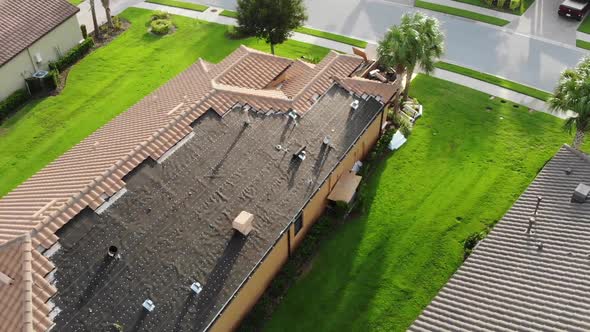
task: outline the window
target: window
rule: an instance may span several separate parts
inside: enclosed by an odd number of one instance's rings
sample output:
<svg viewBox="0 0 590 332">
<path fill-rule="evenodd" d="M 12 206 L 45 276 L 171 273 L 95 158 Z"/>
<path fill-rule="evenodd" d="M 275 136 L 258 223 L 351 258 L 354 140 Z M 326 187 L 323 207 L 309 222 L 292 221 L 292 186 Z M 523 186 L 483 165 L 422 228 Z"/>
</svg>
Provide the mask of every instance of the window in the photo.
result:
<svg viewBox="0 0 590 332">
<path fill-rule="evenodd" d="M 299 213 L 295 222 L 294 223 L 294 232 L 295 236 L 297 235 L 302 228 L 303 226 L 303 217 L 302 213 Z"/>
</svg>

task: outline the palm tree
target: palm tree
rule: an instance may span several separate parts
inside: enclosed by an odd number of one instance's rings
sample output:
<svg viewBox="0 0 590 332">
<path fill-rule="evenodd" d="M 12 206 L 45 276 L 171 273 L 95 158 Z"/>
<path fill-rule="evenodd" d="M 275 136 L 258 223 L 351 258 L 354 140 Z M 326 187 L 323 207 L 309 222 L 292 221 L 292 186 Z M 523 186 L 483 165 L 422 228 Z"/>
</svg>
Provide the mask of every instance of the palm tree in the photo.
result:
<svg viewBox="0 0 590 332">
<path fill-rule="evenodd" d="M 91 11 L 94 29 L 94 34 L 96 39 L 100 39 L 100 33 L 96 15 L 95 4 L 94 0 L 89 0 L 90 7 Z"/>
<path fill-rule="evenodd" d="M 404 101 L 408 98 L 408 93 L 410 86 L 410 80 L 417 65 L 427 74 L 431 73 L 434 69 L 434 65 L 444 52 L 444 35 L 440 30 L 438 20 L 418 12 L 414 14 L 404 14 L 399 25 L 391 27 L 383 39 L 379 43 L 378 50 L 379 60 L 384 66 L 396 68 L 396 71 L 400 72 L 405 69 L 406 85 L 403 94 Z"/>
<path fill-rule="evenodd" d="M 114 30 L 114 26 L 112 21 L 110 5 L 110 0 L 101 0 L 101 2 L 104 8 L 107 20 L 108 27 L 112 30 Z"/>
<path fill-rule="evenodd" d="M 550 108 L 554 111 L 566 111 L 570 110 L 576 114 L 575 116 L 568 118 L 564 124 L 564 129 L 570 132 L 576 131 L 573 143 L 574 148 L 579 149 L 584 139 L 585 135 L 590 129 L 590 58 L 584 58 L 575 68 L 565 70 L 561 75 L 558 85 L 555 90 L 553 95 L 548 101 Z"/>
<path fill-rule="evenodd" d="M 575 134 L 573 144 L 573 148 L 577 149 L 579 150 L 584 141 L 585 135 L 586 133 L 590 132 L 590 103 L 586 102 L 579 102 L 571 109 L 577 116 L 572 116 L 565 120 L 564 129 L 570 133 L 575 130 Z"/>
</svg>

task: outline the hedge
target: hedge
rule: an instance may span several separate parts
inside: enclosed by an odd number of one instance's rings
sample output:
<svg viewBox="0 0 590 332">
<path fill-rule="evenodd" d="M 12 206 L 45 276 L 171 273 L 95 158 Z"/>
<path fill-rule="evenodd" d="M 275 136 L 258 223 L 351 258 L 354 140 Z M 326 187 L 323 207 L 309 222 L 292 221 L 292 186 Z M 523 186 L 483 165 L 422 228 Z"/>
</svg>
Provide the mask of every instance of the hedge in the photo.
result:
<svg viewBox="0 0 590 332">
<path fill-rule="evenodd" d="M 55 70 L 62 71 L 66 68 L 70 66 L 87 54 L 94 45 L 94 41 L 90 36 L 81 43 L 70 50 L 66 55 L 55 61 L 49 63 L 50 69 Z"/>
<path fill-rule="evenodd" d="M 28 93 L 25 89 L 21 89 L 8 96 L 4 101 L 0 101 L 0 122 L 7 118 L 10 113 L 11 113 L 21 106 L 27 101 L 28 101 L 30 97 Z"/>
</svg>

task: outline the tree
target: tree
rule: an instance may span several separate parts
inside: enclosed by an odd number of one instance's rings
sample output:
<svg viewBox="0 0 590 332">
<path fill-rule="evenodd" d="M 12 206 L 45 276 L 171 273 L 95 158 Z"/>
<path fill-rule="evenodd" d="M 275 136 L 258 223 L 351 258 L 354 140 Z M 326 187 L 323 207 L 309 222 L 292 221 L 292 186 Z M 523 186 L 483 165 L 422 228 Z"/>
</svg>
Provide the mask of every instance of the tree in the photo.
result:
<svg viewBox="0 0 590 332">
<path fill-rule="evenodd" d="M 379 43 L 378 50 L 379 62 L 388 67 L 393 67 L 399 72 L 405 69 L 406 85 L 403 94 L 403 100 L 407 99 L 410 86 L 411 78 L 417 65 L 428 75 L 434 70 L 434 65 L 444 52 L 444 35 L 440 30 L 438 20 L 418 12 L 414 14 L 404 14 L 399 25 L 391 27 L 384 37 Z"/>
<path fill-rule="evenodd" d="M 96 39 L 100 39 L 100 33 L 96 15 L 95 4 L 94 0 L 89 0 L 89 1 L 91 12 L 93 22 L 94 30 L 94 34 Z"/>
<path fill-rule="evenodd" d="M 549 99 L 548 104 L 553 111 L 573 111 L 576 115 L 567 119 L 564 124 L 564 129 L 569 132 L 576 131 L 573 143 L 574 148 L 579 149 L 584 139 L 585 135 L 590 129 L 590 58 L 584 58 L 574 69 L 567 69 L 561 74 L 560 79 L 552 97 Z"/>
<path fill-rule="evenodd" d="M 238 31 L 243 34 L 254 36 L 264 40 L 270 44 L 272 54 L 275 54 L 274 47 L 276 44 L 280 44 L 287 40 L 291 35 L 293 30 L 302 26 L 307 19 L 306 10 L 302 0 L 237 0 L 237 11 Z"/>
<path fill-rule="evenodd" d="M 112 21 L 110 5 L 110 0 L 101 0 L 101 2 L 104 8 L 108 26 L 111 30 L 114 30 L 114 26 Z"/>
</svg>

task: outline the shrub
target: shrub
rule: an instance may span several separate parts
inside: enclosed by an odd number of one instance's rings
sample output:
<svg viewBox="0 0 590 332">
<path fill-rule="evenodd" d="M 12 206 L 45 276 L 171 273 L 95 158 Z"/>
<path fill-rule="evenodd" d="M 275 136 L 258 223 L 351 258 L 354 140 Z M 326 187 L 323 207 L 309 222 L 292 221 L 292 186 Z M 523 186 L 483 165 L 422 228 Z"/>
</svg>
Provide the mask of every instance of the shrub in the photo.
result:
<svg viewBox="0 0 590 332">
<path fill-rule="evenodd" d="M 511 10 L 515 10 L 520 7 L 521 3 L 521 0 L 511 0 L 509 7 Z"/>
<path fill-rule="evenodd" d="M 152 13 L 151 19 L 152 21 L 159 20 L 166 20 L 170 19 L 170 14 L 164 11 L 158 10 Z"/>
<path fill-rule="evenodd" d="M 310 63 L 315 64 L 319 63 L 321 60 L 322 59 L 316 56 L 311 55 L 307 54 L 309 55 L 304 55 L 300 57 L 305 61 Z"/>
<path fill-rule="evenodd" d="M 170 20 L 164 19 L 157 19 L 150 22 L 151 30 L 154 33 L 159 35 L 163 35 L 168 34 L 172 26 L 172 22 Z"/>
<path fill-rule="evenodd" d="M 85 25 L 83 24 L 81 25 L 80 26 L 81 31 L 83 38 L 83 39 L 87 39 L 88 35 L 87 33 L 87 29 Z"/>
<path fill-rule="evenodd" d="M 496 7 L 497 6 L 499 8 L 504 8 L 504 6 L 507 0 L 498 0 L 497 3 Z"/>
<path fill-rule="evenodd" d="M 115 30 L 121 30 L 122 28 L 122 22 L 119 16 L 113 16 L 112 18 L 112 22 Z"/>
<path fill-rule="evenodd" d="M 27 101 L 28 101 L 30 97 L 28 93 L 25 89 L 21 89 L 16 91 L 10 95 L 4 100 L 0 102 L 0 122 L 7 118 L 10 113 L 11 113 L 21 106 Z"/>
<path fill-rule="evenodd" d="M 488 231 L 484 229 L 484 231 L 473 233 L 466 238 L 464 242 L 464 261 L 470 255 L 477 244 L 487 235 Z"/>
<path fill-rule="evenodd" d="M 70 50 L 66 55 L 55 61 L 49 63 L 49 68 L 52 70 L 62 71 L 66 68 L 70 66 L 87 54 L 94 45 L 94 40 L 91 37 L 87 38 L 81 43 Z"/>
<path fill-rule="evenodd" d="M 44 78 L 43 79 L 43 84 L 51 90 L 51 91 L 56 89 L 58 85 L 59 79 L 59 72 L 54 69 L 49 71 L 48 75 Z"/>
</svg>

